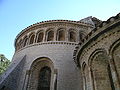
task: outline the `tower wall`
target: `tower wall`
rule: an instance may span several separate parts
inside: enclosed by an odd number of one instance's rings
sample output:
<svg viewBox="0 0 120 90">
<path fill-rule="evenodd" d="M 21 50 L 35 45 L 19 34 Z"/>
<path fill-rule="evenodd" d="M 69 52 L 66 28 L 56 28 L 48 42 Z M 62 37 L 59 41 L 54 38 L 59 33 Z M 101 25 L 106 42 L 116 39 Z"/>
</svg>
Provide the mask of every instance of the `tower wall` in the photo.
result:
<svg viewBox="0 0 120 90">
<path fill-rule="evenodd" d="M 19 56 L 26 55 L 26 61 L 23 71 L 25 73 L 22 74 L 20 83 L 19 90 L 21 90 L 21 87 L 23 87 L 23 83 L 27 83 L 27 81 L 24 82 L 25 76 L 27 70 L 30 70 L 31 65 L 35 59 L 36 60 L 38 58 L 42 57 L 46 57 L 50 59 L 53 63 L 54 65 L 54 69 L 57 70 L 57 90 L 80 90 L 80 85 L 81 85 L 80 81 L 81 75 L 80 77 L 80 72 L 76 66 L 72 58 L 73 53 L 72 53 L 75 47 L 75 45 L 66 45 L 68 44 L 64 45 L 66 44 L 61 45 L 57 44 L 49 44 L 51 45 L 47 44 L 49 45 L 43 45 L 31 47 L 28 49 L 23 50 L 17 53 L 17 56 L 16 54 L 15 58 Z"/>
<path fill-rule="evenodd" d="M 61 20 L 56 20 L 54 21 L 48 21 L 35 24 L 28 27 L 22 31 L 18 35 L 15 40 L 15 53 L 12 60 L 12 65 L 16 65 L 17 66 L 21 60 L 20 58 L 26 56 L 24 66 L 22 66 L 23 70 L 19 72 L 21 72 L 20 76 L 15 78 L 20 78 L 16 87 L 17 87 L 17 90 L 37 90 L 38 86 L 41 85 L 43 85 L 40 83 L 39 85 L 40 75 L 40 70 L 44 67 L 49 67 L 51 70 L 50 87 L 47 87 L 50 85 L 45 86 L 45 84 L 43 84 L 44 85 L 40 87 L 45 88 L 51 88 L 49 89 L 52 90 L 82 90 L 82 84 L 81 75 L 80 71 L 75 64 L 74 60 L 73 59 L 73 52 L 76 46 L 86 34 L 90 32 L 93 27 L 94 26 L 83 23 L 75 21 Z M 19 73 L 14 73 L 14 75 L 17 75 Z M 11 73 L 6 73 L 9 74 Z"/>
<path fill-rule="evenodd" d="M 83 41 L 81 45 L 77 46 L 80 49 L 75 50 L 74 55 L 76 55 L 76 57 L 75 61 L 78 62 L 78 66 L 80 66 L 83 78 L 82 76 L 82 78 L 84 83 L 83 85 L 84 89 L 82 90 L 119 90 L 120 88 L 120 66 L 119 68 L 120 62 L 120 14 L 118 14 L 115 16 L 110 18 L 106 21 L 102 22 L 100 26 L 91 31 L 86 37 L 89 37 Z"/>
</svg>

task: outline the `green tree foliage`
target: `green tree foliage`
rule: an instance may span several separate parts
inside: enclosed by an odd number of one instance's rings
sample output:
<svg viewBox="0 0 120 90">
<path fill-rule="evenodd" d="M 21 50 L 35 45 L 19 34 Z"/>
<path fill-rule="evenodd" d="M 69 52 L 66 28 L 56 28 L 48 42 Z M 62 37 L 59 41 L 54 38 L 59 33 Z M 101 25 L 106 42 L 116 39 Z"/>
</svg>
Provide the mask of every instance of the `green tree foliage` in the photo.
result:
<svg viewBox="0 0 120 90">
<path fill-rule="evenodd" d="M 10 59 L 9 61 L 5 56 L 6 55 L 0 54 L 0 75 L 6 70 L 10 63 Z"/>
</svg>

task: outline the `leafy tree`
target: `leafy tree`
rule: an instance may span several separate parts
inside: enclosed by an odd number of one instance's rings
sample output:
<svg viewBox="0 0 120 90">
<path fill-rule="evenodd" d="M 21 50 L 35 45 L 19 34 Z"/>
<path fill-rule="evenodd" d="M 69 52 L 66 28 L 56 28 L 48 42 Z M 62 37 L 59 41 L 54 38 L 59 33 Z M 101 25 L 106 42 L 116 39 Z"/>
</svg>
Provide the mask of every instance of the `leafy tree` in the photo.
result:
<svg viewBox="0 0 120 90">
<path fill-rule="evenodd" d="M 5 71 L 9 65 L 10 64 L 10 60 L 9 60 L 4 56 L 6 55 L 0 54 L 0 76 L 4 71 L 5 73 Z"/>
</svg>

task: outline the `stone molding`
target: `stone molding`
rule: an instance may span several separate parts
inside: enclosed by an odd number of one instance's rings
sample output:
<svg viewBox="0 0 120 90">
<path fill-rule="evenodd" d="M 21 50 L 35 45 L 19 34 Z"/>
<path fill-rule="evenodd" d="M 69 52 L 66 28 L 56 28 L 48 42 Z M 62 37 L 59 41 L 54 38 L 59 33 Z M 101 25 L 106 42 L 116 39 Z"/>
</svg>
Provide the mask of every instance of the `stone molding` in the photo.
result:
<svg viewBox="0 0 120 90">
<path fill-rule="evenodd" d="M 72 45 L 76 45 L 77 47 L 78 43 L 76 42 L 65 42 L 67 41 L 62 42 L 58 41 L 59 42 L 55 41 L 51 41 L 49 42 L 44 42 L 31 44 L 24 47 L 16 51 L 17 52 L 18 52 L 27 48 L 34 46 L 42 45 L 55 44 L 61 44 Z"/>
</svg>

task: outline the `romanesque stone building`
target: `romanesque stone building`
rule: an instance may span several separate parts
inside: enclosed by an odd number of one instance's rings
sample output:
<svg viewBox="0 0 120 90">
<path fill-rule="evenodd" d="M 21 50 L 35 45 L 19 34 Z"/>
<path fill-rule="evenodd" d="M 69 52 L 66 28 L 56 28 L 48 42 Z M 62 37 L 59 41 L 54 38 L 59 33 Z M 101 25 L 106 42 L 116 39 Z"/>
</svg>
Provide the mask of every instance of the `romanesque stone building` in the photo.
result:
<svg viewBox="0 0 120 90">
<path fill-rule="evenodd" d="M 15 40 L 15 53 L 12 60 L 12 63 L 4 74 L 0 76 L 0 90 L 120 90 L 120 13 L 115 16 L 110 18 L 106 21 L 101 21 L 94 17 L 88 17 L 83 19 L 79 21 L 63 20 L 54 20 L 46 21 L 34 24 L 26 28 L 20 32 L 17 36 Z"/>
</svg>

